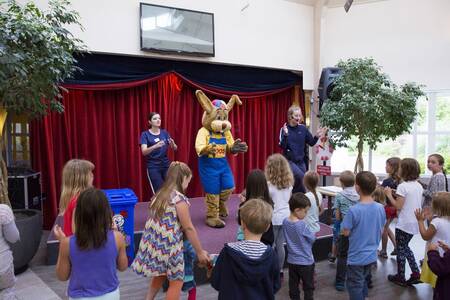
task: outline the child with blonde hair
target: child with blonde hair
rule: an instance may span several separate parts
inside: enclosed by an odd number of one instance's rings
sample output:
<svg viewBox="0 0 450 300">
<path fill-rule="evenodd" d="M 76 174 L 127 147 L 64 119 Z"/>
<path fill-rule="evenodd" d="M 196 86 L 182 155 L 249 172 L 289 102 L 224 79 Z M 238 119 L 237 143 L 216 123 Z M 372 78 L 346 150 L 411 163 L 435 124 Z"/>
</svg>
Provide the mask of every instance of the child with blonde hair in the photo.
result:
<svg viewBox="0 0 450 300">
<path fill-rule="evenodd" d="M 285 241 L 282 226 L 284 219 L 288 217 L 290 213 L 289 208 L 289 201 L 292 191 L 294 182 L 294 178 L 287 159 L 282 155 L 277 153 L 268 157 L 265 168 L 265 173 L 268 184 L 269 194 L 274 204 L 272 220 L 274 239 L 274 247 L 277 253 L 278 261 L 280 268 L 280 275 L 283 276 L 283 269 L 285 258 L 285 252 L 284 245 Z"/>
<path fill-rule="evenodd" d="M 323 211 L 321 206 L 322 202 L 322 194 L 317 192 L 318 183 L 320 179 L 318 173 L 313 171 L 307 171 L 303 179 L 303 183 L 308 192 L 305 194 L 311 202 L 311 206 L 306 216 L 305 221 L 308 226 L 308 228 L 311 232 L 316 233 L 320 230 L 319 220 L 319 216 Z"/>
<path fill-rule="evenodd" d="M 63 224 L 63 231 L 66 236 L 71 236 L 73 233 L 73 220 L 74 212 L 79 194 L 88 188 L 92 187 L 94 178 L 93 171 L 95 167 L 93 163 L 87 160 L 79 159 L 71 159 L 64 166 L 62 174 L 62 186 L 59 207 L 60 212 L 63 216 L 64 223 Z"/>
<path fill-rule="evenodd" d="M 379 203 L 384 206 L 386 205 L 386 196 L 384 192 L 384 187 L 378 185 L 372 194 L 372 198 L 373 198 L 375 202 Z"/>
<path fill-rule="evenodd" d="M 438 192 L 434 194 L 431 202 L 432 204 L 432 213 L 436 216 L 432 219 L 427 229 L 424 223 L 425 217 L 423 210 L 417 209 L 415 213 L 419 226 L 419 230 L 422 237 L 425 241 L 437 244 L 439 240 L 445 243 L 450 243 L 450 192 Z M 436 282 L 437 276 L 432 273 L 427 264 L 427 257 L 425 257 L 423 264 L 420 280 L 430 284 L 434 289 Z M 440 255 L 443 256 L 443 251 L 440 249 Z"/>
<path fill-rule="evenodd" d="M 212 272 L 211 284 L 213 288 L 218 290 L 218 300 L 227 299 L 275 299 L 275 293 L 280 289 L 279 268 L 277 258 L 271 246 L 264 244 L 261 240 L 262 234 L 267 231 L 271 224 L 272 214 L 272 206 L 262 199 L 248 198 L 240 208 L 241 225 L 244 233 L 244 240 L 225 244 L 218 257 Z"/>
<path fill-rule="evenodd" d="M 150 218 L 147 220 L 136 257 L 131 266 L 137 274 L 152 277 L 146 299 L 153 300 L 167 278 L 169 282 L 166 299 L 179 299 L 184 279 L 183 238 L 183 233 L 191 243 L 195 251 L 200 264 L 206 266 L 209 262 L 209 255 L 202 247 L 195 228 L 192 223 L 190 216 L 188 199 L 184 194 L 192 178 L 192 172 L 186 164 L 181 162 L 172 162 L 169 167 L 165 182 L 149 204 Z"/>
<path fill-rule="evenodd" d="M 14 273 L 14 269 L 12 252 L 9 245 L 18 241 L 20 236 L 16 226 L 12 209 L 7 205 L 3 203 L 0 203 L 0 299 L 10 300 L 11 299 L 17 299 L 14 294 L 13 290 L 16 280 Z"/>
</svg>

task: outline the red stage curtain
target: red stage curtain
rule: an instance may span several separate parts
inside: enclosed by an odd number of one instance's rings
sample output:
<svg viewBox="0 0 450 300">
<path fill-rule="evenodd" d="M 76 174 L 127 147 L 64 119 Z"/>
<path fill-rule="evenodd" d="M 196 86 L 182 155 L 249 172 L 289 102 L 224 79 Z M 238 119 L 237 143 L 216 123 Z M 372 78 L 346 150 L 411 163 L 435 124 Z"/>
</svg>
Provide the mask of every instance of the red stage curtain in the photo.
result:
<svg viewBox="0 0 450 300">
<path fill-rule="evenodd" d="M 94 185 L 102 189 L 121 188 L 131 188 L 141 201 L 147 201 L 151 198 L 144 160 L 140 152 L 139 141 L 141 132 L 147 129 L 147 117 L 149 112 L 156 111 L 160 113 L 162 118 L 162 127 L 168 130 L 178 145 L 178 151 L 174 153 L 169 150 L 170 159 L 187 162 L 193 171 L 194 177 L 188 191 L 188 196 L 201 196 L 203 192 L 198 178 L 197 157 L 194 146 L 197 131 L 201 126 L 202 109 L 195 97 L 195 86 L 174 74 L 169 74 L 138 86 L 123 89 L 105 90 L 90 90 L 70 89 L 62 101 L 65 107 L 65 114 L 52 113 L 40 120 L 32 122 L 31 131 L 31 148 L 33 168 L 42 172 L 42 186 L 47 198 L 44 203 L 44 227 L 48 229 L 52 226 L 58 211 L 62 169 L 66 161 L 72 158 L 81 158 L 89 160 L 95 164 L 94 177 Z M 263 96 L 252 95 L 247 99 L 244 93 L 240 95 L 243 105 L 234 107 L 230 114 L 234 138 L 240 138 L 249 144 L 249 153 L 230 156 L 230 163 L 235 176 L 236 191 L 240 192 L 244 186 L 247 173 L 252 169 L 259 168 L 263 169 L 267 156 L 275 152 L 279 152 L 278 139 L 279 130 L 285 121 L 287 108 L 292 104 L 293 88 L 276 93 Z M 214 99 L 215 95 L 208 93 L 209 98 Z"/>
</svg>

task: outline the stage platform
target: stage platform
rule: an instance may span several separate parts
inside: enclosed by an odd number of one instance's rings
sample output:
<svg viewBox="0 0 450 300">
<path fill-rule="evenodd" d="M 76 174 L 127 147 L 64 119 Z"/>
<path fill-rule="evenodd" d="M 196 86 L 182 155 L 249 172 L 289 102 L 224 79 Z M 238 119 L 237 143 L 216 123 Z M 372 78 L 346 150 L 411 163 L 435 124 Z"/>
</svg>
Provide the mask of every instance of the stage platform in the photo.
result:
<svg viewBox="0 0 450 300">
<path fill-rule="evenodd" d="M 225 243 L 235 241 L 238 226 L 236 217 L 239 204 L 239 200 L 238 195 L 232 195 L 228 201 L 229 215 L 225 220 L 226 224 L 226 228 L 217 229 L 208 227 L 205 223 L 205 206 L 203 197 L 193 198 L 190 199 L 190 212 L 192 221 L 197 231 L 203 247 L 207 251 L 211 254 L 219 253 L 223 247 Z M 332 239 L 332 228 L 326 224 L 320 223 L 321 229 L 317 234 L 317 238 L 313 248 L 313 253 L 316 261 L 326 259 L 328 254 L 331 249 Z M 135 246 L 135 250 L 137 250 L 145 223 L 148 217 L 148 202 L 138 202 L 135 207 L 135 218 L 134 222 L 135 232 L 134 240 Z M 47 264 L 51 265 L 56 264 L 58 254 L 59 244 L 52 231 L 49 236 L 47 242 Z M 62 225 L 62 217 L 59 216 L 56 220 L 55 224 Z"/>
</svg>

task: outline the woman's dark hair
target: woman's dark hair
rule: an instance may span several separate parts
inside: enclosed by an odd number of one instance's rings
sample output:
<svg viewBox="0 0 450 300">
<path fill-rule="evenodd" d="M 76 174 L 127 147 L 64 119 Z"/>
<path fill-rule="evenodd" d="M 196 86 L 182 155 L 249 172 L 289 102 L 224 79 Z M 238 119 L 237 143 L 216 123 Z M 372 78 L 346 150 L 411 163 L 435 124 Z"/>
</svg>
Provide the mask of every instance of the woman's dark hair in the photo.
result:
<svg viewBox="0 0 450 300">
<path fill-rule="evenodd" d="M 305 194 L 301 192 L 297 192 L 292 194 L 289 200 L 289 208 L 291 212 L 292 212 L 296 211 L 294 210 L 299 208 L 302 209 L 307 207 L 311 207 L 311 203 L 309 199 Z"/>
<path fill-rule="evenodd" d="M 103 191 L 93 188 L 88 188 L 79 195 L 77 202 L 74 219 L 75 223 L 75 233 L 77 246 L 82 250 L 94 249 L 102 247 L 106 243 L 108 231 L 111 230 L 112 222 L 112 211 L 106 196 Z"/>
<path fill-rule="evenodd" d="M 269 188 L 268 190 L 267 180 L 263 171 L 259 169 L 254 169 L 248 174 L 246 182 L 246 192 L 245 199 L 253 199 L 258 198 L 263 200 L 272 206 L 273 209 L 274 204 L 269 194 Z"/>
</svg>

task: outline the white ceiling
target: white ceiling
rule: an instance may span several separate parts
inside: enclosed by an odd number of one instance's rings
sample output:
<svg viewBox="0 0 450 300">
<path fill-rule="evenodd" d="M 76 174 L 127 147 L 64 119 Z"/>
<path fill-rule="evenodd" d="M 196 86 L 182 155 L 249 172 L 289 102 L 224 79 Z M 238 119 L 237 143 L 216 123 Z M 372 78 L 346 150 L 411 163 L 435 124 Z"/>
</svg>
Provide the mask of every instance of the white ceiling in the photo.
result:
<svg viewBox="0 0 450 300">
<path fill-rule="evenodd" d="M 323 1 L 324 5 L 328 6 L 329 7 L 343 7 L 346 1 L 347 0 L 282 0 L 284 1 L 288 1 L 302 4 L 314 6 L 317 2 Z M 386 0 L 354 0 L 353 5 L 363 4 L 373 2 L 388 1 Z"/>
</svg>

